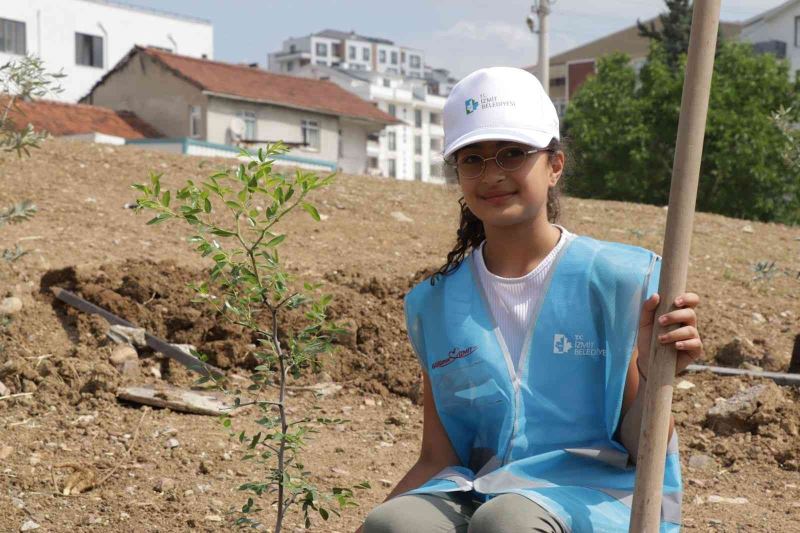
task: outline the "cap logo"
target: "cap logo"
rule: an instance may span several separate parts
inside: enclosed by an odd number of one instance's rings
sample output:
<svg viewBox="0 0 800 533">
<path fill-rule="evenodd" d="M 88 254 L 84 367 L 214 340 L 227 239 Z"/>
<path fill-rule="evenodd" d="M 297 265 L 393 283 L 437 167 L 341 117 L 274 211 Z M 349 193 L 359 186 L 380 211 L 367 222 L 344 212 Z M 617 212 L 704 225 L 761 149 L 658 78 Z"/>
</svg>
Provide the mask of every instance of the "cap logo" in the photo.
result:
<svg viewBox="0 0 800 533">
<path fill-rule="evenodd" d="M 479 105 L 478 101 L 477 101 L 472 98 L 470 98 L 465 101 L 466 110 L 466 114 L 468 115 L 472 113 L 478 109 Z"/>
</svg>

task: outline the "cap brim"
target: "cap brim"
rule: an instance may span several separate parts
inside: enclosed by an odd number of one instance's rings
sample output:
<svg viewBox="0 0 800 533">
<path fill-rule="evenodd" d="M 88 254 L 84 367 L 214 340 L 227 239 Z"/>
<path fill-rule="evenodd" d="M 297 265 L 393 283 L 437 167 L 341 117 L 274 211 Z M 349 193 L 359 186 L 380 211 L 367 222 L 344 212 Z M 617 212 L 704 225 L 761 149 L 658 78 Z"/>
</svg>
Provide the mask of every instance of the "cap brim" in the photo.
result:
<svg viewBox="0 0 800 533">
<path fill-rule="evenodd" d="M 472 131 L 455 140 L 451 145 L 447 147 L 443 155 L 445 159 L 451 156 L 454 152 L 463 147 L 477 142 L 488 141 L 511 141 L 529 145 L 538 148 L 545 148 L 550 144 L 554 137 L 552 133 L 548 133 L 536 130 L 526 130 L 499 128 L 485 128 L 478 130 Z"/>
</svg>

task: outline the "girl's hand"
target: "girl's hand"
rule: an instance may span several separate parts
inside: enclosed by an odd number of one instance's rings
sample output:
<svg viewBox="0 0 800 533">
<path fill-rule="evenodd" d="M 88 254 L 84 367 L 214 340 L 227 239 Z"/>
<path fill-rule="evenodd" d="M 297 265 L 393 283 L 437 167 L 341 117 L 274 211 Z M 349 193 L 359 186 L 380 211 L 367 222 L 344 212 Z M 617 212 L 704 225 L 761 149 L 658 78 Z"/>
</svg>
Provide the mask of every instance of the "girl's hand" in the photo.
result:
<svg viewBox="0 0 800 533">
<path fill-rule="evenodd" d="M 661 326 L 666 326 L 672 324 L 681 324 L 680 328 L 661 334 L 658 340 L 662 344 L 674 343 L 677 353 L 676 374 L 681 372 L 692 362 L 702 357 L 703 353 L 703 347 L 697 328 L 697 319 L 694 308 L 698 306 L 700 300 L 698 295 L 694 293 L 684 293 L 676 298 L 674 304 L 677 309 L 655 318 L 655 312 L 660 300 L 660 295 L 654 293 L 645 303 L 641 314 L 637 342 L 639 371 L 646 380 L 650 357 L 650 342 L 653 330 L 654 320 L 658 319 Z"/>
</svg>

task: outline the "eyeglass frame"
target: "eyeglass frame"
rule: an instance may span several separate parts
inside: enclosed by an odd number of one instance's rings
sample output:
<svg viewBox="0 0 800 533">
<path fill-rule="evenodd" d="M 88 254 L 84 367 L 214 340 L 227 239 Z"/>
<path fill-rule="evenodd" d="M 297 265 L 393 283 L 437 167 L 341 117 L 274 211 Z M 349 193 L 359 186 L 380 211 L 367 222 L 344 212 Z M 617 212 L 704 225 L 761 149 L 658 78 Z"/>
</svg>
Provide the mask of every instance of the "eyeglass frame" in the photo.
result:
<svg viewBox="0 0 800 533">
<path fill-rule="evenodd" d="M 461 177 L 457 167 L 458 163 L 457 158 L 453 158 L 451 161 L 445 161 L 446 164 L 454 168 L 459 178 L 467 180 L 475 180 L 483 176 L 486 169 L 486 161 L 494 160 L 499 168 L 508 172 L 514 172 L 523 166 L 527 160 L 528 156 L 540 152 L 554 152 L 554 150 L 550 148 L 534 148 L 524 152 L 525 154 L 525 158 L 519 166 L 513 169 L 507 169 L 501 166 L 497 161 L 497 157 L 501 150 L 515 147 L 512 145 L 500 147 L 493 157 L 485 158 L 479 154 L 469 154 L 472 155 L 476 155 L 482 159 L 482 169 L 475 177 Z"/>
</svg>

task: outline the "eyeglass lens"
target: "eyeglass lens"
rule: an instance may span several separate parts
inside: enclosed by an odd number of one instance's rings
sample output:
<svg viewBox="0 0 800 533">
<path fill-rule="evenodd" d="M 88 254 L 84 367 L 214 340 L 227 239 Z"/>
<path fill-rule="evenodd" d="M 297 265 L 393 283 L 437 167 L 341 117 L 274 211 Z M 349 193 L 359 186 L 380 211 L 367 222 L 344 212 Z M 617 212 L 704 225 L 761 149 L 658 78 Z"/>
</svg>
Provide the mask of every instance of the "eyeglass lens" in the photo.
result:
<svg viewBox="0 0 800 533">
<path fill-rule="evenodd" d="M 494 158 L 488 158 L 489 160 L 494 159 L 499 167 L 506 171 L 511 171 L 519 169 L 524 163 L 528 153 L 520 147 L 514 146 L 508 146 L 499 150 Z M 464 178 L 475 178 L 479 176 L 483 173 L 487 159 L 478 154 L 467 154 L 458 160 L 456 165 L 460 176 Z"/>
</svg>

